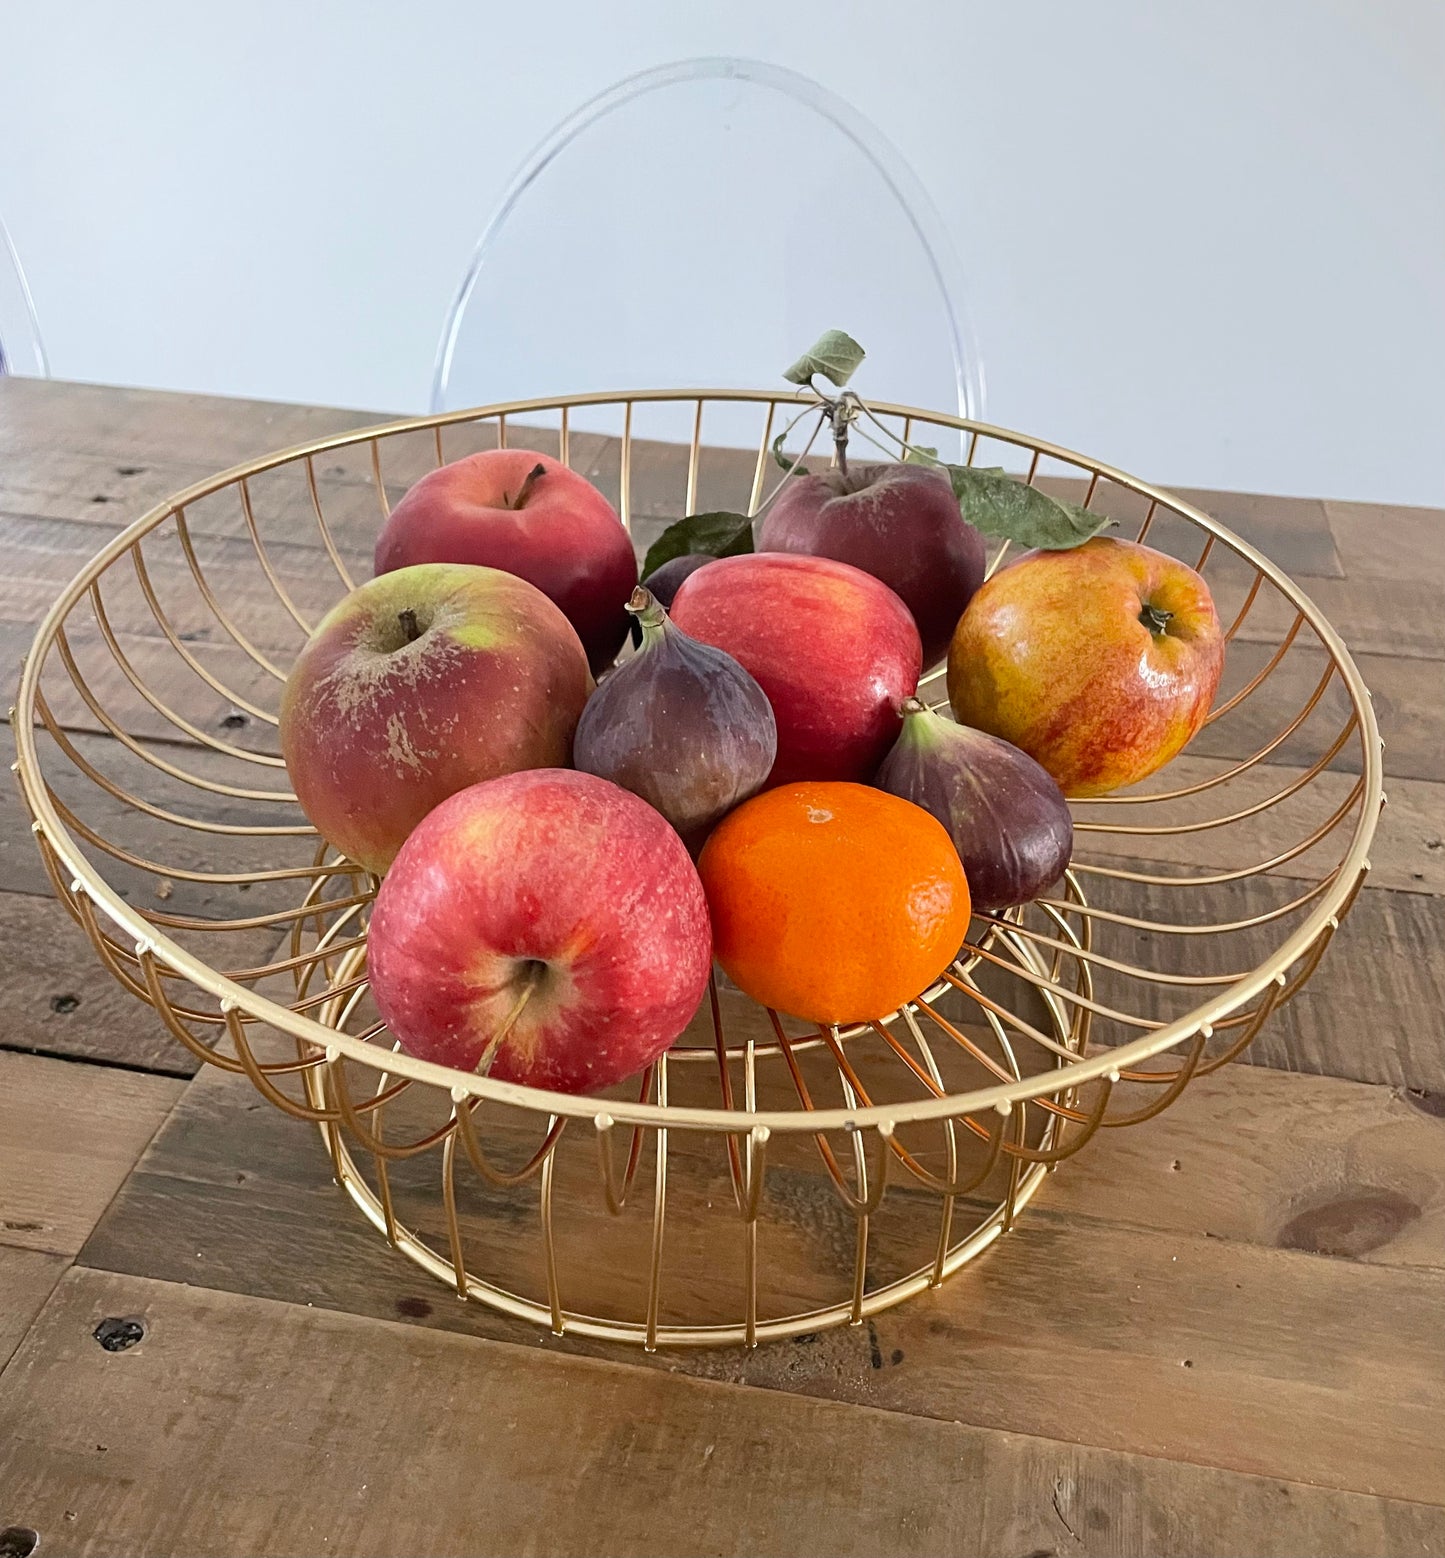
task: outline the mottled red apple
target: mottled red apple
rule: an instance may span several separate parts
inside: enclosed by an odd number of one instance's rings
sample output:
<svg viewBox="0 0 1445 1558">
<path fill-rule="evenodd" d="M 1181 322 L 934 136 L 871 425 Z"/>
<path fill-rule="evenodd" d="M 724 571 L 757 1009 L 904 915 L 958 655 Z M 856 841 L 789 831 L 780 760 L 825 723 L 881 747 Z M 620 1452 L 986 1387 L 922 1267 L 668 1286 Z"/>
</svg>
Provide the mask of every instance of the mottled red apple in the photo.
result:
<svg viewBox="0 0 1445 1558">
<path fill-rule="evenodd" d="M 720 559 L 683 580 L 673 602 L 672 621 L 688 635 L 726 651 L 757 679 L 773 709 L 777 726 L 777 756 L 767 783 L 771 786 L 805 779 L 866 780 L 890 748 L 898 732 L 897 709 L 915 689 L 922 662 L 921 642 L 912 617 L 898 596 L 868 573 L 831 559 L 782 553 L 759 553 Z"/>
<path fill-rule="evenodd" d="M 864 570 L 891 588 L 911 611 L 921 637 L 924 666 L 932 666 L 945 656 L 956 625 L 984 577 L 986 558 L 982 535 L 963 519 L 948 478 L 934 467 L 899 463 L 834 468 L 788 481 L 758 528 L 757 549 L 830 557 Z"/>
<path fill-rule="evenodd" d="M 424 1059 L 526 1085 L 576 1094 L 607 1087 L 654 1061 L 687 1026 L 705 994 L 711 963 L 711 928 L 701 883 L 682 840 L 649 804 L 605 780 L 575 771 L 543 770 L 510 775 L 471 787 L 438 806 L 408 839 L 381 887 L 369 927 L 368 967 L 376 1005 L 406 1052 Z"/>
<path fill-rule="evenodd" d="M 508 572 L 464 565 L 425 564 L 388 573 L 359 587 L 325 616 L 291 669 L 280 705 L 280 739 L 287 770 L 303 810 L 327 841 L 369 871 L 383 873 L 415 825 L 440 801 L 477 781 L 521 769 L 568 763 L 573 733 L 592 684 L 581 642 L 563 614 L 538 589 Z"/>
<path fill-rule="evenodd" d="M 610 664 L 622 645 L 629 624 L 624 607 L 639 576 L 630 538 L 604 496 L 585 478 L 549 456 L 520 448 L 484 451 L 444 465 L 420 478 L 393 509 L 376 544 L 374 563 L 377 574 L 423 562 L 467 563 L 503 569 L 530 581 L 561 609 L 581 637 L 594 675 Z"/>
</svg>

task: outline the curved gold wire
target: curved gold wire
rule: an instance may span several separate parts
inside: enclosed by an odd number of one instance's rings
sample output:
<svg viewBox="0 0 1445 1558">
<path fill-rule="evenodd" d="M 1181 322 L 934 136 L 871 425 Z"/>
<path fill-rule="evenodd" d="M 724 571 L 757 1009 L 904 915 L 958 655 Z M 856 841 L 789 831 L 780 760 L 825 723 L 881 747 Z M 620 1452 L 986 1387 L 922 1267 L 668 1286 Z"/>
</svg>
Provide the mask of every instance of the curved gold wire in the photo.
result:
<svg viewBox="0 0 1445 1558">
<path fill-rule="evenodd" d="M 229 702 L 265 723 L 275 727 L 280 722 L 277 715 L 253 703 L 221 681 L 196 657 L 180 634 L 175 629 L 159 600 L 144 560 L 142 539 L 138 539 L 130 554 L 133 566 L 144 597 L 158 626 L 178 655 L 198 677 Z"/>
<path fill-rule="evenodd" d="M 315 473 L 313 455 L 307 454 L 304 458 L 308 487 L 315 517 L 324 548 L 345 590 L 349 593 L 356 588 L 356 584 L 338 552 L 328 524 L 324 516 Z M 436 428 L 437 464 L 441 464 L 440 428 Z"/>
<path fill-rule="evenodd" d="M 279 758 L 245 749 L 213 736 L 170 708 L 139 675 L 122 649 L 110 622 L 97 581 L 90 588 L 90 606 L 103 641 L 122 674 L 144 701 L 189 741 L 208 747 L 224 755 L 260 766 L 285 767 Z M 57 643 L 72 680 L 79 689 L 83 680 L 72 656 L 62 627 L 57 633 Z M 88 706 L 110 733 L 115 734 L 117 727 L 98 705 L 82 693 Z"/>
<path fill-rule="evenodd" d="M 284 682 L 287 675 L 250 642 L 249 638 L 240 631 L 219 603 L 198 561 L 186 519 L 184 506 L 178 504 L 172 514 L 176 534 L 192 576 L 207 606 L 227 636 L 262 669 L 279 681 Z"/>
<path fill-rule="evenodd" d="M 1329 765 L 1342 749 L 1355 727 L 1355 721 L 1353 715 L 1330 746 L 1308 769 L 1303 771 L 1282 789 L 1267 798 L 1223 816 L 1190 823 L 1143 825 L 1075 822 L 1075 832 L 1146 836 L 1175 836 L 1209 830 L 1234 823 L 1262 813 L 1298 793 Z"/>
<path fill-rule="evenodd" d="M 1304 705 L 1275 736 L 1250 757 L 1221 773 L 1178 790 L 1140 794 L 1114 794 L 1089 798 L 1088 804 L 1151 804 L 1171 801 L 1191 796 L 1222 785 L 1255 767 L 1287 740 L 1309 717 L 1323 696 L 1336 672 L 1335 662 L 1330 661 L 1320 681 Z M 1340 739 L 1345 739 L 1354 725 L 1353 716 Z"/>
</svg>

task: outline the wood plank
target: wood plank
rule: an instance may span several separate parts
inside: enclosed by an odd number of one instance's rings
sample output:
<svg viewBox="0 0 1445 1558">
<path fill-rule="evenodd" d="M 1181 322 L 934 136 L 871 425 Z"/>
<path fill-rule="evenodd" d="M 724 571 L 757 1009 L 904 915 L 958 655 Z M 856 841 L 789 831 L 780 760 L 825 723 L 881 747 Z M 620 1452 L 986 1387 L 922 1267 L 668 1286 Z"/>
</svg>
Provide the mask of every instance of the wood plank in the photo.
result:
<svg viewBox="0 0 1445 1558">
<path fill-rule="evenodd" d="M 1295 1248 L 1376 1264 L 1440 1267 L 1445 1264 L 1445 1120 L 1429 1112 L 1430 1098 L 1398 1089 L 1255 1068 L 1229 1067 L 1193 1082 L 1178 1101 L 1145 1128 L 1105 1131 L 1077 1166 L 1053 1176 L 1039 1215 L 1089 1218 L 1262 1245 Z"/>
<path fill-rule="evenodd" d="M 1307 985 L 1271 1017 L 1246 1054 L 1257 1065 L 1435 1091 L 1445 1090 L 1445 1045 L 1440 1014 L 1445 1008 L 1445 970 L 1438 952 L 1445 939 L 1445 898 L 1372 889 L 1361 893 Z M 1092 901 L 1132 917 L 1165 923 L 1226 924 L 1265 913 L 1294 898 L 1299 885 L 1265 877 L 1187 890 L 1122 882 L 1090 883 Z M 1278 923 L 1207 936 L 1177 936 L 1101 924 L 1096 942 L 1098 951 L 1163 973 L 1236 974 L 1257 965 L 1282 942 Z M 1098 999 L 1159 1022 L 1181 1016 L 1209 992 L 1206 986 L 1175 988 L 1124 977 L 1103 968 L 1096 971 Z M 1123 1035 L 1101 1023 L 1096 1030 L 1102 1042 L 1115 1042 Z"/>
<path fill-rule="evenodd" d="M 1182 487 L 1168 487 L 1169 492 L 1209 514 L 1294 577 L 1310 580 L 1345 577 L 1345 569 L 1339 557 L 1326 505 L 1316 499 L 1216 491 Z"/>
<path fill-rule="evenodd" d="M 1345 804 L 1357 781 L 1353 774 L 1325 771 L 1278 803 L 1272 801 L 1303 779 L 1304 767 L 1262 763 L 1223 784 L 1180 799 L 1124 808 L 1081 801 L 1074 804 L 1076 822 L 1158 827 L 1194 824 L 1193 832 L 1108 835 L 1077 827 L 1074 859 L 1116 865 L 1193 867 L 1212 872 L 1250 868 L 1294 848 L 1322 826 Z M 1445 833 L 1445 783 L 1393 778 L 1386 788 L 1388 802 L 1370 847 L 1370 886 L 1433 894 L 1445 893 L 1445 869 L 1441 841 Z M 1347 818 L 1317 845 L 1270 869 L 1277 878 L 1316 883 L 1342 859 L 1352 823 Z M 1230 760 L 1182 755 L 1139 790 L 1170 792 L 1215 779 L 1235 766 Z M 1209 827 L 1197 826 L 1268 804 L 1267 808 L 1237 822 Z"/>
<path fill-rule="evenodd" d="M 1217 721 L 1205 727 L 1189 745 L 1190 756 L 1244 759 L 1252 756 L 1284 730 L 1315 693 L 1330 663 L 1323 649 L 1295 645 L 1269 673 L 1269 682 Z M 1443 775 L 1438 742 L 1432 728 L 1434 711 L 1422 694 L 1420 662 L 1405 656 L 1361 654 L 1355 660 L 1370 692 L 1384 745 L 1385 776 L 1437 780 Z M 1310 766 L 1332 748 L 1351 711 L 1343 684 L 1336 675 L 1308 719 L 1270 755 L 1273 763 Z M 1278 646 L 1237 641 L 1230 646 L 1217 706 L 1263 671 Z M 1359 773 L 1361 766 L 1360 741 L 1352 737 L 1328 766 L 1342 772 Z"/>
<path fill-rule="evenodd" d="M 1439 1144 L 1411 1168 L 1423 1140 L 1406 1104 L 1354 1088 L 1322 1108 L 1321 1083 L 1285 1076 L 1321 1136 L 1314 1156 L 1301 1155 L 1290 1131 L 1265 1128 L 1270 1110 L 1296 1107 L 1276 1092 L 1251 1102 L 1254 1074 L 1238 1067 L 1217 1084 L 1217 1109 L 1127 1134 L 1165 1165 L 1189 1156 L 1190 1178 L 1153 1213 L 1146 1185 L 1121 1198 L 1119 1178 L 1142 1175 L 1126 1156 L 1091 1181 L 1088 1153 L 1064 1168 L 1005 1241 L 939 1291 L 879 1315 L 870 1326 L 742 1353 L 676 1353 L 661 1360 L 675 1370 L 1106 1446 L 1411 1497 L 1445 1497 L 1445 1477 L 1431 1448 L 1445 1404 L 1428 1318 L 1438 1274 L 1390 1262 L 1385 1242 L 1375 1264 L 1274 1247 L 1289 1227 L 1294 1244 L 1322 1246 L 1352 1214 L 1338 1205 L 1354 1189 L 1414 1196 L 1427 1241 L 1438 1210 Z M 144 1164 L 127 1183 L 81 1256 L 90 1265 L 540 1344 L 543 1335 L 474 1304 L 460 1305 L 399 1256 L 328 1185 L 328 1163 L 312 1134 L 245 1094 L 246 1083 L 207 1073 L 196 1080 Z M 852 1228 L 819 1173 L 769 1173 L 762 1246 L 767 1288 L 836 1293 L 845 1287 Z M 623 1282 L 622 1232 L 601 1208 L 593 1168 L 590 1189 L 558 1171 L 564 1289 L 573 1303 Z M 669 1217 L 669 1291 L 730 1290 L 741 1248 L 729 1202 Z M 507 1271 L 522 1270 L 522 1250 L 537 1248 L 535 1190 L 474 1192 L 468 1183 L 461 1198 L 467 1244 Z M 887 1271 L 935 1225 L 937 1202 L 899 1186 L 873 1221 L 874 1260 Z M 399 1216 L 439 1240 L 439 1191 L 399 1173 Z M 669 1195 L 701 1189 L 718 1196 L 698 1164 L 675 1165 Z M 1213 1181 L 1191 1226 L 1185 1187 Z M 1234 1109 L 1248 1110 L 1241 1147 L 1230 1133 Z M 1406 1144 L 1375 1142 L 1386 1119 Z M 569 1337 L 569 1350 L 619 1355 Z M 1052 1185 L 1076 1181 L 1055 1208 Z M 1305 1415 L 1320 1428 L 1302 1439 L 1297 1424 Z M 1416 1250 L 1400 1217 L 1401 1252 Z M 788 1233 L 796 1217 L 809 1237 Z"/>
<path fill-rule="evenodd" d="M 1349 579 L 1369 578 L 1394 583 L 1412 579 L 1445 588 L 1445 507 L 1420 507 L 1326 500 L 1323 506 Z"/>
<path fill-rule="evenodd" d="M 1 1372 L 70 1262 L 64 1257 L 0 1243 L 0 1370 Z M 0 1519 L 6 1514 L 0 1507 Z"/>
<path fill-rule="evenodd" d="M 185 648 L 225 691 L 219 690 L 186 664 L 173 644 L 159 633 L 115 632 L 121 655 L 166 712 L 138 691 L 92 621 L 83 613 L 65 635 L 79 676 L 105 718 L 97 714 L 74 681 L 57 650 L 48 657 L 40 691 L 54 721 L 64 730 L 107 735 L 112 725 L 142 740 L 197 746 L 195 729 L 248 752 L 279 757 L 276 717 L 283 684 L 233 642 L 190 640 Z M 0 620 L 0 661 L 14 667 L 15 680 L 34 643 L 35 624 Z M 254 708 L 271 715 L 270 721 L 257 715 Z M 254 775 L 241 783 L 255 784 Z"/>
<path fill-rule="evenodd" d="M 93 832 L 136 857 L 153 861 L 162 872 L 143 871 L 82 845 L 120 895 L 144 909 L 216 919 L 253 915 L 294 905 L 301 897 L 294 881 L 231 883 L 189 880 L 177 872 L 239 873 L 304 864 L 312 859 L 316 840 L 306 835 L 251 838 L 223 832 L 203 831 L 158 821 L 96 783 L 56 749 L 48 736 L 39 739 L 42 772 L 57 798 Z M 196 821 L 221 827 L 292 824 L 300 816 L 293 802 L 251 800 L 222 795 L 174 780 L 109 737 L 75 736 L 73 746 L 94 769 L 125 792 Z M 14 784 L 0 787 L 0 879 L 8 890 L 43 895 L 52 891 L 32 833 L 29 815 Z M 200 747 L 147 748 L 165 761 L 204 779 L 288 793 L 283 770 L 260 767 Z M 230 960 L 242 965 L 258 961 L 249 942 L 246 956 Z"/>
<path fill-rule="evenodd" d="M 1343 579 L 1311 578 L 1304 581 L 1306 594 L 1354 654 L 1376 654 L 1434 661 L 1445 658 L 1445 623 L 1438 609 L 1440 586 L 1426 577 L 1407 573 L 1409 559 L 1403 553 L 1398 565 L 1404 577 L 1383 578 L 1355 572 Z M 1239 630 L 1235 642 L 1254 641 L 1277 644 L 1290 625 L 1295 612 L 1280 597 L 1265 591 Z M 1437 674 L 1422 667 L 1423 677 Z"/>
<path fill-rule="evenodd" d="M 119 464 L 174 461 L 202 463 L 214 471 L 292 444 L 390 420 L 380 413 L 50 380 L 8 378 L 0 388 L 0 454 L 9 457 L 56 449 L 110 456 Z"/>
<path fill-rule="evenodd" d="M 21 623 L 45 608 L 96 554 L 100 541 L 94 526 L 71 521 L 0 518 L 0 540 L 7 562 L 0 580 L 0 619 Z M 197 566 L 227 613 L 259 650 L 282 659 L 282 668 L 305 641 L 305 634 L 275 594 L 248 536 L 193 535 Z M 145 539 L 144 562 L 156 593 L 175 631 L 200 644 L 229 643 L 229 634 L 201 593 L 170 522 Z M 269 560 L 302 616 L 313 625 L 346 591 L 328 560 L 315 547 L 272 541 L 267 548 Z M 118 633 L 160 636 L 156 618 L 129 563 L 108 569 L 101 588 L 108 619 Z M 349 557 L 354 571 L 366 576 L 368 556 L 354 549 Z M 80 606 L 75 621 L 90 628 L 89 606 Z"/>
<path fill-rule="evenodd" d="M 424 1552 L 431 1553 L 796 1553 L 801 1529 L 809 1550 L 843 1553 L 1169 1553 L 1442 1551 L 1445 1515 L 1438 1509 L 1118 1455 L 798 1397 L 771 1396 L 658 1372 L 541 1353 L 162 1283 L 77 1271 L 67 1278 L 0 1384 L 0 1468 L 11 1509 L 60 1553 Z M 117 1311 L 143 1319 L 149 1334 L 127 1352 L 106 1354 L 87 1333 Z M 357 1401 L 368 1402 L 364 1431 L 371 1453 L 358 1457 Z M 184 1463 L 189 1497 L 176 1498 L 170 1471 Z"/>
<path fill-rule="evenodd" d="M 164 1029 L 154 1010 L 134 997 L 101 969 L 88 938 L 59 901 L 6 891 L 0 894 L 0 941 L 14 953 L 0 964 L 0 1050 L 102 1062 L 170 1076 L 189 1077 L 200 1063 Z M 268 947 L 274 936 L 259 938 L 260 947 Z M 0 1066 L 9 1058 L 0 1053 Z"/>
<path fill-rule="evenodd" d="M 66 1256 L 76 1253 L 182 1092 L 183 1084 L 176 1080 L 16 1053 L 0 1053 L 0 1093 L 6 1100 L 6 1129 L 0 1136 L 0 1243 Z"/>
</svg>

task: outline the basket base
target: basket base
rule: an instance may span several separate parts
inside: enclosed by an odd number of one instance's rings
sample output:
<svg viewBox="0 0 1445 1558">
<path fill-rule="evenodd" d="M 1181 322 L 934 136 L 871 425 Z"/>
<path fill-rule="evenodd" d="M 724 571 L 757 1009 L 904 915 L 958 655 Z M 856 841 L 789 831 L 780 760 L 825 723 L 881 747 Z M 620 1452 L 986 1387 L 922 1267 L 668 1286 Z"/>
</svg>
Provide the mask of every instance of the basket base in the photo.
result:
<svg viewBox="0 0 1445 1558">
<path fill-rule="evenodd" d="M 578 1121 L 569 1135 L 555 1116 L 519 1168 L 504 1171 L 483 1150 L 469 1104 L 456 1097 L 421 1145 L 440 1147 L 442 1220 L 434 1232 L 404 1218 L 409 1205 L 421 1220 L 436 1217 L 435 1179 L 415 1180 L 420 1154 L 381 1141 L 380 1107 L 359 1119 L 354 1105 L 319 1123 L 337 1181 L 388 1243 L 458 1295 L 557 1334 L 654 1348 L 753 1345 L 862 1321 L 945 1280 L 1007 1232 L 1060 1157 L 1065 1114 L 1019 1104 L 971 1135 L 952 1120 L 941 1125 L 947 1158 L 941 1176 L 930 1173 L 902 1139 L 873 1131 L 871 1152 L 857 1131 L 836 1152 L 821 1135 L 731 1134 L 632 1130 L 623 1170 L 614 1164 L 608 1116 L 593 1121 L 601 1167 L 577 1163 Z M 828 1056 L 830 1046 L 817 1040 L 742 1046 L 745 1102 L 791 1071 L 796 1082 L 799 1058 Z M 677 1096 L 714 1050 L 677 1049 L 661 1061 L 653 1086 L 660 1101 Z M 1043 1000 L 1060 1067 L 1087 1043 L 1087 1027 L 1060 1002 Z M 850 1108 L 863 1085 L 849 1060 L 851 1042 L 831 1040 Z M 634 1208 L 628 1195 L 643 1169 L 650 1156 L 651 1207 Z M 684 1302 L 663 1299 L 671 1266 L 686 1266 Z M 740 1288 L 732 1318 L 705 1314 L 729 1285 Z M 883 1201 L 891 1162 L 908 1168 L 893 1202 Z M 912 1006 L 899 1014 L 900 1028 L 922 1038 Z M 999 1047 L 1015 1078 L 1021 1075 L 1011 1045 Z M 307 1073 L 314 1106 L 326 1103 L 317 1080 Z M 717 1047 L 727 1055 L 719 1017 Z M 1020 938 L 1020 956 L 1037 956 Z M 794 1224 L 791 1241 L 777 1230 Z"/>
<path fill-rule="evenodd" d="M 1005 1232 L 1032 1199 L 1055 1164 L 1034 1163 L 1014 1178 L 1008 1198 L 974 1221 L 968 1232 L 947 1247 L 940 1257 L 899 1278 L 837 1303 L 776 1318 L 744 1320 L 740 1323 L 693 1326 L 608 1319 L 534 1300 L 466 1271 L 459 1284 L 456 1264 L 392 1216 L 389 1227 L 387 1206 L 363 1176 L 349 1150 L 331 1126 L 321 1126 L 341 1185 L 367 1218 L 397 1250 L 467 1301 L 478 1301 L 510 1317 L 531 1323 L 557 1335 L 642 1346 L 645 1350 L 756 1345 L 843 1326 L 862 1324 L 867 1318 L 936 1286 L 988 1249 Z"/>
</svg>

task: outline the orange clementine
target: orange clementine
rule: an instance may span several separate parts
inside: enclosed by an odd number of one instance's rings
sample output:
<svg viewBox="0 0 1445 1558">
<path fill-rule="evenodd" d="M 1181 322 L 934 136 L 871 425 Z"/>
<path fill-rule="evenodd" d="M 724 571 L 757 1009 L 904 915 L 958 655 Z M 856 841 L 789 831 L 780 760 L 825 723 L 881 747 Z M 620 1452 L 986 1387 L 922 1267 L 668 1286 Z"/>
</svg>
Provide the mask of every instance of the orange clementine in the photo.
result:
<svg viewBox="0 0 1445 1558">
<path fill-rule="evenodd" d="M 815 1022 L 842 1023 L 880 1019 L 926 988 L 952 961 L 967 933 L 971 901 L 962 865 L 947 832 L 932 815 L 910 802 L 863 785 L 845 782 L 803 782 L 766 791 L 739 807 L 716 828 L 701 853 L 699 868 L 712 916 L 715 957 L 737 986 L 763 1004 Z"/>
</svg>

